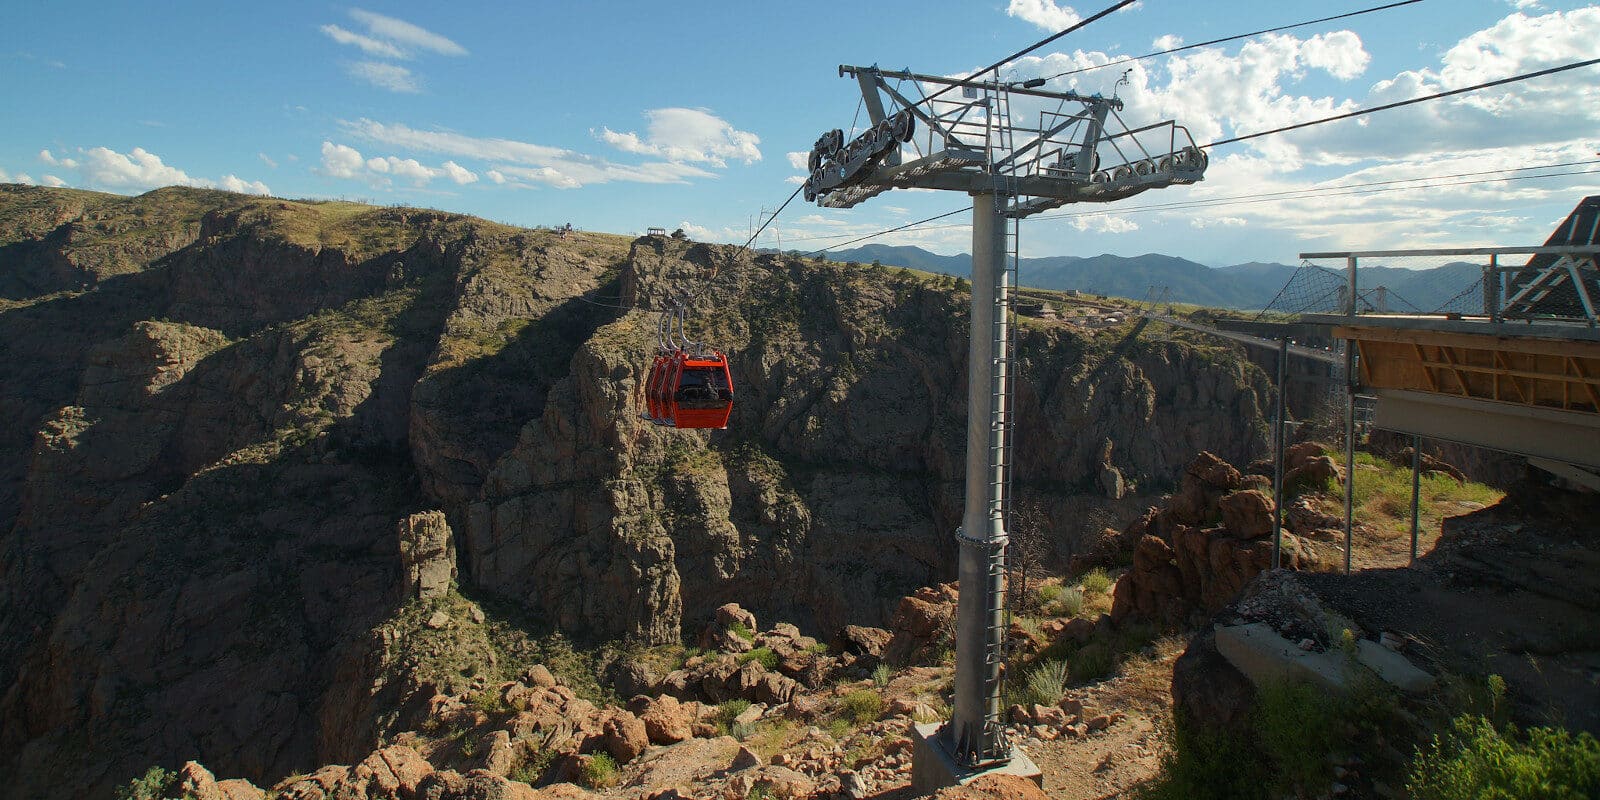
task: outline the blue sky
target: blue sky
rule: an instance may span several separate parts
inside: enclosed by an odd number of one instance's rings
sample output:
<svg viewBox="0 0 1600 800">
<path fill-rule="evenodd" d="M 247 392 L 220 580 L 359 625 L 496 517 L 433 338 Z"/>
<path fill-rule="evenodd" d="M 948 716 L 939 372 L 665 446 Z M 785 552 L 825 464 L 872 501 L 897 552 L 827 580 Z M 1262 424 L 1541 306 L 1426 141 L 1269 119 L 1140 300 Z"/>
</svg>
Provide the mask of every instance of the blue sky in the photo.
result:
<svg viewBox="0 0 1600 800">
<path fill-rule="evenodd" d="M 106 4 L 101 9 L 53 3 L 13 7 L 0 37 L 0 103 L 12 111 L 0 132 L 0 179 L 133 193 L 177 182 L 292 197 L 337 197 L 433 207 L 524 225 L 560 224 L 621 233 L 682 226 L 701 239 L 741 242 L 760 210 L 775 208 L 795 187 L 793 161 L 824 129 L 850 126 L 860 94 L 835 71 L 841 62 L 956 76 L 989 63 L 1102 6 L 1045 1 L 874 3 L 847 25 L 843 6 L 823 13 L 815 4 L 654 3 L 532 3 L 503 9 L 439 3 Z M 1022 236 L 1025 255 L 1163 252 L 1217 265 L 1256 260 L 1292 261 L 1301 250 L 1537 244 L 1582 195 L 1600 192 L 1596 174 L 1443 187 L 1424 182 L 1377 194 L 1338 194 L 1331 187 L 1600 159 L 1600 68 L 1590 68 L 1475 95 L 1217 149 L 1205 182 L 1027 222 Z M 1204 141 L 1593 57 L 1600 30 L 1600 7 L 1556 0 L 1428 0 L 1391 11 L 1141 62 L 1121 92 L 1129 123 L 1175 118 Z M 1194 42 L 1363 8 L 1380 2 L 1144 2 L 1011 64 L 1008 74 L 1022 79 L 1148 52 L 1159 42 Z M 759 244 L 811 250 L 964 205 L 961 194 L 899 191 L 846 211 L 819 210 L 796 200 Z M 969 232 L 950 223 L 878 240 L 950 253 L 969 249 Z M 1316 186 L 1327 190 L 1307 199 L 1158 211 L 1140 209 L 1153 203 L 1240 197 Z M 1079 74 L 1073 89 L 1108 92 L 1123 67 Z M 1600 170 L 1592 163 L 1546 171 Z"/>
</svg>

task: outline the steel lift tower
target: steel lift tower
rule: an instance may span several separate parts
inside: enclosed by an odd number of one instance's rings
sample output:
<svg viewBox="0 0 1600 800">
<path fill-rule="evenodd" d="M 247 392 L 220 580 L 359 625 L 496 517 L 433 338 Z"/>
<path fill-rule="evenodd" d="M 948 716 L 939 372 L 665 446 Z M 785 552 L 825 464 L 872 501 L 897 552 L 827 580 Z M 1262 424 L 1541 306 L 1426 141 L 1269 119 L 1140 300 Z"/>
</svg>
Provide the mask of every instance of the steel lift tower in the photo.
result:
<svg viewBox="0 0 1600 800">
<path fill-rule="evenodd" d="M 1000 82 L 997 69 L 963 80 L 869 67 L 840 66 L 839 75 L 856 78 L 871 125 L 848 141 L 838 128 L 821 136 L 811 152 L 805 198 L 827 208 L 849 208 L 895 187 L 963 191 L 972 197 L 973 265 L 964 518 L 958 531 L 960 599 L 958 604 L 955 691 L 952 718 L 947 724 L 918 727 L 913 780 L 918 790 L 931 790 L 999 769 L 1038 773 L 1006 739 L 1000 704 L 1004 638 L 1004 566 L 1011 482 L 1013 420 L 1009 315 L 1013 311 L 1020 219 L 1071 203 L 1116 201 L 1155 188 L 1201 181 L 1209 159 L 1184 128 L 1168 121 L 1130 129 L 1121 121 L 1119 99 L 1046 89 L 1046 80 Z"/>
</svg>

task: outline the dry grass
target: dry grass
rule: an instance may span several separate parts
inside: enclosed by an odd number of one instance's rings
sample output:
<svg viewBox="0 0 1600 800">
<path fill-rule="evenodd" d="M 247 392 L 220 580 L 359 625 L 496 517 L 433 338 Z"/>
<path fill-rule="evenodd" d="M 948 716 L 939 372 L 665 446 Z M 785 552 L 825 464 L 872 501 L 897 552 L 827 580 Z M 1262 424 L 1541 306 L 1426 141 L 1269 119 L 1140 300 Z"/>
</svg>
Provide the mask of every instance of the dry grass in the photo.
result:
<svg viewBox="0 0 1600 800">
<path fill-rule="evenodd" d="M 1168 714 L 1171 704 L 1171 683 L 1173 664 L 1187 647 L 1187 638 L 1175 635 L 1161 638 L 1152 643 L 1152 654 L 1136 653 L 1126 658 L 1121 666 L 1119 679 L 1107 683 L 1107 688 L 1116 702 L 1107 704 L 1115 707 L 1132 707 L 1152 716 Z"/>
</svg>

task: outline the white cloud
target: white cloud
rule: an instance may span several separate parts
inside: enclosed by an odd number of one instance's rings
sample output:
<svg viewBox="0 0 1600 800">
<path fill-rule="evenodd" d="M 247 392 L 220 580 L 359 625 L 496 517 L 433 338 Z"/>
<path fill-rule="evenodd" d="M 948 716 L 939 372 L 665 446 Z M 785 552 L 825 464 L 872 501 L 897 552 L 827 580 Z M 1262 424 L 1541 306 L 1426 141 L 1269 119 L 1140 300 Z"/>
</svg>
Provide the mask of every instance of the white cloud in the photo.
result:
<svg viewBox="0 0 1600 800">
<path fill-rule="evenodd" d="M 406 181 L 416 188 L 424 187 L 436 178 L 445 177 L 458 185 L 466 185 L 480 180 L 477 174 L 453 161 L 445 161 L 440 167 L 431 167 L 415 159 L 390 156 L 366 158 L 355 148 L 325 140 L 321 147 L 322 165 L 315 171 L 328 177 L 363 180 L 375 188 L 390 188 L 395 181 Z M 504 173 L 490 169 L 489 178 L 496 183 L 505 183 L 509 180 Z"/>
<path fill-rule="evenodd" d="M 505 184 L 508 179 L 504 174 L 497 170 L 493 169 L 486 170 L 485 176 L 491 181 L 496 184 Z"/>
<path fill-rule="evenodd" d="M 0 170 L 0 183 L 13 183 L 27 185 L 36 185 L 36 181 L 26 173 L 8 174 L 4 170 Z"/>
<path fill-rule="evenodd" d="M 494 162 L 493 168 L 510 184 L 524 183 L 562 188 L 575 188 L 586 185 L 616 182 L 664 183 L 685 183 L 692 178 L 714 177 L 713 173 L 694 165 L 676 162 L 656 161 L 637 164 L 623 164 L 561 148 L 507 139 L 475 137 L 448 131 L 423 131 L 401 124 L 386 124 L 367 119 L 352 122 L 343 120 L 340 125 L 352 135 L 365 140 L 409 151 L 430 152 L 448 156 Z"/>
<path fill-rule="evenodd" d="M 469 54 L 466 49 L 450 39 L 411 23 L 395 18 L 361 9 L 350 9 L 350 16 L 365 25 L 372 38 L 389 43 L 397 48 L 423 50 L 449 56 L 463 56 Z"/>
<path fill-rule="evenodd" d="M 95 147 L 86 150 L 79 147 L 77 158 L 57 156 L 48 149 L 39 151 L 38 158 L 48 165 L 76 171 L 79 179 L 71 181 L 54 174 L 46 174 L 42 181 L 45 185 L 59 187 L 73 184 L 109 190 L 145 190 L 174 185 L 211 188 L 266 195 L 271 191 L 265 184 L 258 181 L 246 181 L 230 173 L 217 181 L 192 176 L 182 169 L 169 165 L 159 156 L 138 146 L 124 154 L 105 147 Z M 32 179 L 22 174 L 17 180 L 25 178 L 31 183 Z"/>
<path fill-rule="evenodd" d="M 480 179 L 476 174 L 457 164 L 453 161 L 445 161 L 441 168 L 443 174 L 458 185 L 463 185 L 475 182 Z"/>
<path fill-rule="evenodd" d="M 42 149 L 39 154 L 39 159 L 44 163 L 51 166 L 60 166 L 69 169 L 76 169 L 79 165 L 75 159 L 69 158 L 57 158 L 47 149 Z"/>
<path fill-rule="evenodd" d="M 279 166 L 277 162 L 263 152 L 258 152 L 258 158 L 269 167 L 275 169 Z"/>
<path fill-rule="evenodd" d="M 228 173 L 219 183 L 217 187 L 227 191 L 267 196 L 271 194 L 270 188 L 261 181 L 246 181 Z"/>
<path fill-rule="evenodd" d="M 1123 216 L 1108 214 L 1095 214 L 1086 216 L 1074 217 L 1068 220 L 1068 224 L 1080 231 L 1117 234 L 1139 230 L 1139 225 Z"/>
<path fill-rule="evenodd" d="M 1341 80 L 1350 80 L 1360 75 L 1370 62 L 1370 56 L 1364 49 L 1358 36 L 1349 31 L 1339 31 L 1326 34 L 1319 34 L 1301 44 L 1300 54 L 1305 64 L 1310 67 L 1320 69 Z"/>
<path fill-rule="evenodd" d="M 810 151 L 797 151 L 795 152 L 787 152 L 786 157 L 788 162 L 791 167 L 797 170 L 806 171 L 809 163 Z"/>
<path fill-rule="evenodd" d="M 1242 217 L 1232 216 L 1194 216 L 1189 219 L 1190 226 L 1197 229 L 1203 229 L 1211 227 L 1242 227 L 1248 225 L 1248 220 Z"/>
<path fill-rule="evenodd" d="M 598 135 L 601 140 L 625 152 L 662 158 L 675 162 L 705 163 L 725 168 L 727 159 L 739 159 L 748 165 L 762 159 L 758 146 L 760 139 L 755 134 L 735 129 L 727 122 L 703 109 L 675 108 L 646 110 L 645 115 L 649 121 L 646 136 L 641 138 L 637 133 L 618 133 L 603 127 Z"/>
<path fill-rule="evenodd" d="M 1183 37 L 1173 34 L 1166 34 L 1152 41 L 1152 47 L 1156 50 L 1164 51 L 1178 48 L 1183 46 L 1184 41 Z"/>
<path fill-rule="evenodd" d="M 322 158 L 322 166 L 319 170 L 322 174 L 337 178 L 356 178 L 361 172 L 365 164 L 360 152 L 346 145 L 335 144 L 329 141 L 324 141 L 321 148 Z"/>
<path fill-rule="evenodd" d="M 399 65 L 370 61 L 352 62 L 346 65 L 347 72 L 354 77 L 364 80 L 380 88 L 399 93 L 415 93 L 420 91 L 420 85 L 411 71 Z"/>
<path fill-rule="evenodd" d="M 1071 6 L 1058 6 L 1051 0 L 1010 0 L 1006 15 L 1020 19 L 1036 26 L 1052 32 L 1060 31 L 1078 23 L 1082 18 Z"/>
<path fill-rule="evenodd" d="M 195 179 L 182 170 L 165 164 L 160 157 L 137 146 L 127 154 L 122 154 L 105 147 L 96 147 L 83 152 L 82 173 L 88 184 L 117 188 L 152 188 L 171 185 L 206 186 L 207 182 Z"/>
<path fill-rule="evenodd" d="M 409 58 L 408 54 L 392 43 L 377 40 L 373 38 L 349 31 L 337 25 L 328 24 L 321 26 L 320 30 L 336 42 L 347 45 L 354 45 L 369 55 L 389 58 L 400 59 Z"/>
</svg>

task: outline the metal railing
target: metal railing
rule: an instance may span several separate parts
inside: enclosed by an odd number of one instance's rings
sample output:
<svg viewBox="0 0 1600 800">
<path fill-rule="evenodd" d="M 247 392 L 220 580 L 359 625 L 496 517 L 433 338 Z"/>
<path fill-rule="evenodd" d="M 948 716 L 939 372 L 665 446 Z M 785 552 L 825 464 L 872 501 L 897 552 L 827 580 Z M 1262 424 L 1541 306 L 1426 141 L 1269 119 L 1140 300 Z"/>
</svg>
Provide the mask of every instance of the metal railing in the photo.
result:
<svg viewBox="0 0 1600 800">
<path fill-rule="evenodd" d="M 1301 305 L 1300 311 L 1351 316 L 1370 314 L 1479 318 L 1494 322 L 1553 322 L 1600 326 L 1600 245 L 1547 247 L 1508 247 L 1303 253 L 1306 264 L 1285 289 L 1285 305 Z"/>
</svg>

